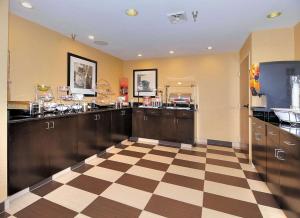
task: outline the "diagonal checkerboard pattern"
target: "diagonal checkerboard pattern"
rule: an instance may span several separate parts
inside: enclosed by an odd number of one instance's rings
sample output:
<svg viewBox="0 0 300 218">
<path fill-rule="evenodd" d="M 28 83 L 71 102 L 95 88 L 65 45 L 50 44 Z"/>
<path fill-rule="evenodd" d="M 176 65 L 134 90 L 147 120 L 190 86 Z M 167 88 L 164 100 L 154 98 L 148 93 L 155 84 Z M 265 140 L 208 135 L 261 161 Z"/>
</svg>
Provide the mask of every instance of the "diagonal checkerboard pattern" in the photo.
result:
<svg viewBox="0 0 300 218">
<path fill-rule="evenodd" d="M 44 217 L 78 217 L 140 217 L 144 218 L 151 217 L 192 217 L 198 218 L 225 217 L 242 217 L 257 218 L 261 217 L 280 218 L 286 217 L 278 206 L 266 185 L 260 180 L 256 171 L 248 162 L 246 155 L 237 150 L 231 148 L 215 146 L 198 146 L 188 150 L 164 146 L 127 142 L 114 147 L 104 154 L 89 161 L 80 167 L 13 201 L 10 208 L 1 217 L 39 218 Z"/>
</svg>

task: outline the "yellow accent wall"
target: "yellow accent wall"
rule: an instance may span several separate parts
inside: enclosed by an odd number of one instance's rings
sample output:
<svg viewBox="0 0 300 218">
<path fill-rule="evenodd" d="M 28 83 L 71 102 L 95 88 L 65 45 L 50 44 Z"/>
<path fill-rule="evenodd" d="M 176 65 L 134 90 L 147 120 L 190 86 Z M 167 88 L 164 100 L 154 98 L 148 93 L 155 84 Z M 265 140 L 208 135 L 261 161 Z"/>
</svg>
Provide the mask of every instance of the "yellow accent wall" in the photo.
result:
<svg viewBox="0 0 300 218">
<path fill-rule="evenodd" d="M 295 58 L 296 60 L 300 60 L 300 21 L 295 27 L 294 31 L 295 47 Z"/>
<path fill-rule="evenodd" d="M 67 84 L 67 51 L 93 60 L 98 61 L 98 79 L 106 79 L 111 83 L 114 93 L 118 93 L 119 82 L 118 80 L 122 73 L 123 61 L 117 58 L 78 42 L 37 24 L 11 14 L 9 24 L 9 43 L 11 66 L 9 75 L 11 83 L 9 91 L 10 101 L 24 101 L 33 100 L 34 96 L 34 88 L 36 84 L 46 84 L 51 86 L 55 94 L 57 86 Z"/>
<path fill-rule="evenodd" d="M 206 139 L 212 139 L 236 142 L 239 141 L 239 119 L 238 115 L 239 111 L 239 80 L 238 76 L 239 68 L 239 55 L 236 53 L 223 53 L 225 54 L 189 56 L 183 57 L 163 58 L 147 60 L 129 61 L 124 61 L 124 76 L 129 77 L 129 99 L 133 96 L 132 89 L 133 85 L 132 77 L 134 69 L 158 68 L 158 88 L 161 89 L 167 81 L 173 80 L 182 81 L 194 81 L 198 86 L 198 96 L 199 110 L 197 114 L 197 142 Z"/>
<path fill-rule="evenodd" d="M 0 25 L 1 29 L 0 34 L 0 204 L 6 198 L 7 194 L 7 64 L 8 42 L 8 9 L 9 5 L 8 0 L 0 0 Z"/>
<path fill-rule="evenodd" d="M 294 60 L 295 56 L 294 28 L 292 27 L 290 28 L 286 28 L 266 30 L 254 32 L 250 35 L 252 35 L 252 63 L 258 63 L 262 62 L 275 61 Z"/>
</svg>

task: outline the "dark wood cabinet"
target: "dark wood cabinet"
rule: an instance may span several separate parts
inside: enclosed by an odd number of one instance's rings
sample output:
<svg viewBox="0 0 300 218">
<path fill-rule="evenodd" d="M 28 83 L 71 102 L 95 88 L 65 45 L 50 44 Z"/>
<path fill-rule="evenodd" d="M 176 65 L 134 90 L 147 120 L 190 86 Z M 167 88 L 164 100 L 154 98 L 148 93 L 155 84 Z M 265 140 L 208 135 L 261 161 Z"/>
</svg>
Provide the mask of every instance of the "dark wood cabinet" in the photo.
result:
<svg viewBox="0 0 300 218">
<path fill-rule="evenodd" d="M 299 209 L 300 201 L 300 146 L 300 141 L 299 137 L 293 136 L 293 135 L 283 131 L 280 131 L 280 141 L 281 151 L 277 155 L 280 162 L 280 186 L 281 194 L 280 198 L 282 206 L 287 216 L 293 218 L 300 217 L 300 207 Z"/>
<path fill-rule="evenodd" d="M 54 174 L 62 170 L 75 164 L 77 155 L 77 116 L 72 116 L 56 119 L 48 120 L 49 124 L 49 128 L 47 128 L 47 132 L 46 136 L 47 142 L 47 148 L 46 148 L 48 155 L 49 160 L 49 164 L 50 174 Z"/>
<path fill-rule="evenodd" d="M 166 141 L 176 142 L 177 140 L 177 123 L 175 110 L 162 110 L 161 123 L 161 127 L 165 130 L 161 131 L 161 140 Z"/>
<path fill-rule="evenodd" d="M 138 109 L 133 109 L 133 117 L 132 119 L 133 131 L 132 135 L 135 137 L 145 138 L 159 140 L 175 142 L 191 144 L 194 144 L 194 111 L 177 110 L 157 109 Z"/>
<path fill-rule="evenodd" d="M 132 114 L 132 136 L 135 137 L 145 138 L 145 127 L 146 123 L 144 111 L 143 109 L 133 109 Z"/>
<path fill-rule="evenodd" d="M 8 128 L 8 171 L 8 194 L 11 195 L 23 189 L 33 185 L 37 183 L 50 176 L 51 174 L 49 170 L 49 161 L 48 157 L 49 145 L 47 141 L 48 124 L 43 121 L 34 121 L 28 122 L 16 123 L 10 124 Z"/>
<path fill-rule="evenodd" d="M 253 118 L 253 127 L 252 131 L 253 135 L 252 149 L 253 153 L 253 162 L 260 175 L 265 179 L 270 190 L 275 197 L 287 216 L 290 218 L 296 218 L 300 217 L 300 169 L 300 138 L 269 123 Z M 266 129 L 266 135 L 264 133 Z"/>
<path fill-rule="evenodd" d="M 160 121 L 161 119 L 161 110 L 152 109 L 148 109 L 144 111 L 145 116 L 145 120 L 144 125 L 142 128 L 144 128 L 144 137 L 150 139 L 160 139 L 161 137 Z"/>
<path fill-rule="evenodd" d="M 95 115 L 96 117 L 97 126 L 95 130 L 96 131 L 97 147 L 97 152 L 93 154 L 95 154 L 99 153 L 105 150 L 113 144 L 113 142 L 111 138 L 112 130 L 111 117 L 113 112 L 107 111 L 105 111 Z"/>
<path fill-rule="evenodd" d="M 112 111 L 111 118 L 111 134 L 112 142 L 115 144 L 117 144 L 124 140 L 128 139 L 132 134 L 131 135 L 132 128 L 131 119 L 132 121 L 131 109 L 121 109 L 123 110 L 118 110 Z"/>
<path fill-rule="evenodd" d="M 97 133 L 98 114 L 91 113 L 89 114 L 82 114 L 78 116 L 78 132 L 79 130 L 78 134 L 78 155 L 77 153 L 78 161 L 80 162 L 93 155 L 99 152 L 98 142 Z"/>
<path fill-rule="evenodd" d="M 266 181 L 267 169 L 267 160 L 266 131 L 266 124 L 262 121 L 259 120 L 255 118 L 253 118 L 252 123 L 252 145 L 253 163 L 255 166 L 258 172 L 263 180 Z"/>
<path fill-rule="evenodd" d="M 280 141 L 280 132 L 278 128 L 268 123 L 267 128 L 267 184 L 270 190 L 277 199 L 279 200 L 280 196 L 281 196 L 280 185 L 280 161 L 277 156 L 278 152 L 282 151 L 281 150 Z"/>
</svg>

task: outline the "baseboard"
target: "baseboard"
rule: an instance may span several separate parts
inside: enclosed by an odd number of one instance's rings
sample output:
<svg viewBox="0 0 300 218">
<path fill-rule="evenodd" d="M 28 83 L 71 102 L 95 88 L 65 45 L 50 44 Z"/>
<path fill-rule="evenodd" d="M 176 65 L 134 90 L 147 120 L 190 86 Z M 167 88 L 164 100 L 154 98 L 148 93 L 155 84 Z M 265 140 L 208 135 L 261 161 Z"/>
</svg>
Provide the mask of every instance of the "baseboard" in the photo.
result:
<svg viewBox="0 0 300 218">
<path fill-rule="evenodd" d="M 5 202 L 1 202 L 0 205 L 0 214 L 4 212 L 5 210 Z M 1 218 L 1 214 L 0 216 Z"/>
</svg>

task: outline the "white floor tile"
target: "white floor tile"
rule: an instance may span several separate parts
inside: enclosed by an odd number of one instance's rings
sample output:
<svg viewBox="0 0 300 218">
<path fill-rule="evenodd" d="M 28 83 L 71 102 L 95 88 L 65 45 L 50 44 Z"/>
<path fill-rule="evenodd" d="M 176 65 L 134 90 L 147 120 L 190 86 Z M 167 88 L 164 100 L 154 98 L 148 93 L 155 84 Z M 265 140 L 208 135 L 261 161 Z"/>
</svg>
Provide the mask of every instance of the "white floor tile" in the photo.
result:
<svg viewBox="0 0 300 218">
<path fill-rule="evenodd" d="M 93 177 L 104 180 L 112 182 L 114 182 L 120 178 L 124 173 L 118 171 L 105 168 L 96 166 L 97 167 L 92 168 L 84 173 L 84 175 L 90 176 Z"/>
</svg>

